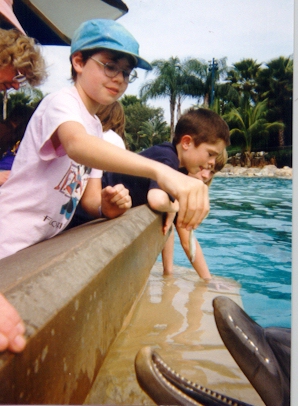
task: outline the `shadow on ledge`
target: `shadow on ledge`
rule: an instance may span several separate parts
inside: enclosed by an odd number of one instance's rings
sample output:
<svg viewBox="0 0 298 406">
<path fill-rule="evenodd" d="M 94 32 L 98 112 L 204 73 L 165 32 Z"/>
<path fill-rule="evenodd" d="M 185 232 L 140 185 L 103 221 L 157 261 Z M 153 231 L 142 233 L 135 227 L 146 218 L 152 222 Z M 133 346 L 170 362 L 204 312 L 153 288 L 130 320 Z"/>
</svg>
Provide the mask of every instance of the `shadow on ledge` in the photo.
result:
<svg viewBox="0 0 298 406">
<path fill-rule="evenodd" d="M 89 392 L 108 351 L 145 286 L 150 271 L 166 240 L 162 233 L 162 217 L 144 205 L 130 210 L 125 215 L 113 220 L 98 220 L 65 232 L 58 236 L 28 248 L 0 261 L 0 290 L 17 309 L 26 324 L 28 341 L 25 351 L 18 355 L 7 352 L 0 354 L 0 403 L 11 404 L 82 404 Z"/>
</svg>

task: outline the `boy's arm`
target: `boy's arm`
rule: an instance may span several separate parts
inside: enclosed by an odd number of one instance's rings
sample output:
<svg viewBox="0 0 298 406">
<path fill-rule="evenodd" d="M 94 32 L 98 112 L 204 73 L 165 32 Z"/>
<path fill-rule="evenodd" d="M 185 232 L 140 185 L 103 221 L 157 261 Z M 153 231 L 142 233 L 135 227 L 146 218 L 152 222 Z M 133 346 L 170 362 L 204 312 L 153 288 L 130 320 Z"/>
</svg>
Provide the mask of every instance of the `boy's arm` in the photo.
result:
<svg viewBox="0 0 298 406">
<path fill-rule="evenodd" d="M 192 263 L 192 265 L 198 274 L 201 278 L 207 281 L 211 279 L 212 279 L 212 277 L 209 270 L 202 250 L 200 245 L 198 241 L 196 239 L 196 252 L 195 259 Z M 180 240 L 182 246 L 188 258 L 190 259 L 189 235 L 189 231 L 180 227 L 176 227 Z"/>
<path fill-rule="evenodd" d="M 170 199 L 168 194 L 161 189 L 153 188 L 148 191 L 147 196 L 147 200 L 150 207 L 153 210 L 161 212 L 167 212 L 163 227 L 163 233 L 165 236 L 168 232 L 172 224 L 177 212 L 179 211 L 179 204 L 176 199 L 173 203 Z"/>
<path fill-rule="evenodd" d="M 172 275 L 173 273 L 173 269 L 174 249 L 174 229 L 172 228 L 170 232 L 170 234 L 165 244 L 161 254 L 162 258 L 163 270 L 163 275 Z"/>
<path fill-rule="evenodd" d="M 150 189 L 147 194 L 147 197 L 148 203 L 151 209 L 156 211 L 174 213 L 178 212 L 179 208 L 179 205 L 177 199 L 173 202 L 170 200 L 168 194 L 164 191 L 160 189 L 154 188 L 155 189 Z"/>
<path fill-rule="evenodd" d="M 128 190 L 122 185 L 116 185 L 113 187 L 109 186 L 102 190 L 102 184 L 100 178 L 89 178 L 86 188 L 83 195 L 81 199 L 81 204 L 82 208 L 94 217 L 100 217 L 100 210 L 102 214 L 109 218 L 113 218 L 117 217 L 122 214 L 126 211 L 131 207 L 131 199 Z"/>
<path fill-rule="evenodd" d="M 65 122 L 59 126 L 57 130 L 52 137 L 53 146 L 56 148 L 61 144 L 69 157 L 75 161 L 82 164 L 93 168 L 139 176 L 146 177 L 156 180 L 161 188 L 176 198 L 179 203 L 179 211 L 177 224 L 188 229 L 195 228 L 199 225 L 209 212 L 209 206 L 208 187 L 198 180 L 183 174 L 163 164 L 141 156 L 132 152 L 124 150 L 94 136 L 88 135 L 84 127 L 77 122 Z"/>
</svg>

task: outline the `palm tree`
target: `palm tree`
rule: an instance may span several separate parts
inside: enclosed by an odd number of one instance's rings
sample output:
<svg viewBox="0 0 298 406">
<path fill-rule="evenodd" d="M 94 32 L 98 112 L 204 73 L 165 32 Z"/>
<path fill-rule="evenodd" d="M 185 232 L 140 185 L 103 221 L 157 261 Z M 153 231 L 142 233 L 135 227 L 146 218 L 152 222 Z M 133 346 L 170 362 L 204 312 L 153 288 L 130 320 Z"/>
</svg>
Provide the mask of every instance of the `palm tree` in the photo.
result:
<svg viewBox="0 0 298 406">
<path fill-rule="evenodd" d="M 261 136 L 268 136 L 269 130 L 282 128 L 283 124 L 279 122 L 268 123 L 265 117 L 267 109 L 267 101 L 266 99 L 252 106 L 247 100 L 245 96 L 242 99 L 241 107 L 230 109 L 232 110 L 223 116 L 231 128 L 230 132 L 231 138 L 239 138 L 243 153 L 244 152 L 248 152 L 250 154 L 252 148 L 253 140 Z"/>
<path fill-rule="evenodd" d="M 226 80 L 234 89 L 236 89 L 239 95 L 239 102 L 241 97 L 245 97 L 252 102 L 255 103 L 258 101 L 258 94 L 256 91 L 256 81 L 262 64 L 252 59 L 244 59 L 239 62 L 233 64 L 233 68 L 229 70 Z"/>
<path fill-rule="evenodd" d="M 235 88 L 229 83 L 221 82 L 223 83 L 217 83 L 216 88 L 216 96 L 214 100 L 213 107 L 212 105 L 211 109 L 216 112 L 220 115 L 224 115 L 225 114 L 233 108 L 235 108 L 239 106 L 239 98 L 240 100 L 239 94 Z"/>
<path fill-rule="evenodd" d="M 179 57 L 172 57 L 168 60 L 154 60 L 151 64 L 153 68 L 153 73 L 157 76 L 156 79 L 149 81 L 143 85 L 140 91 L 140 94 L 143 100 L 147 100 L 150 98 L 154 99 L 168 97 L 170 104 L 170 122 L 171 132 L 174 133 L 174 121 L 175 109 L 177 101 L 177 96 L 179 91 L 178 87 L 180 82 L 179 78 L 181 74 L 181 65 Z"/>
<path fill-rule="evenodd" d="M 32 87 L 28 88 L 25 88 L 15 92 L 16 91 L 10 92 L 8 95 L 7 106 L 7 115 L 9 115 L 12 110 L 18 105 L 23 105 L 30 106 L 35 108 L 40 101 L 41 101 L 44 96 L 41 90 L 40 90 L 36 88 L 30 88 Z M 0 104 L 3 104 L 3 95 L 4 94 L 0 95 Z"/>
<path fill-rule="evenodd" d="M 211 103 L 212 97 L 211 93 L 214 87 L 216 94 L 217 92 L 217 81 L 225 78 L 227 70 L 227 58 L 225 57 L 220 59 L 216 60 L 216 69 L 212 71 L 212 67 L 210 63 L 209 64 L 202 60 L 194 59 L 189 59 L 185 61 L 184 68 L 185 70 L 192 79 L 192 84 L 196 84 L 191 88 L 193 89 L 188 89 L 189 95 L 193 97 L 197 97 L 199 102 L 201 97 L 203 98 L 202 103 L 204 108 L 209 108 Z"/>
<path fill-rule="evenodd" d="M 147 148 L 154 145 L 159 144 L 165 141 L 170 141 L 170 130 L 166 122 L 167 121 L 162 121 L 160 117 L 156 116 L 141 125 L 140 131 L 138 133 L 139 137 L 144 141 L 141 146 L 141 148 Z"/>
<path fill-rule="evenodd" d="M 188 96 L 194 97 L 194 88 L 200 88 L 200 82 L 198 85 L 198 78 L 191 74 L 188 71 L 178 57 L 172 57 L 168 60 L 156 60 L 151 63 L 153 67 L 153 72 L 156 76 L 156 78 L 145 83 L 140 90 L 140 94 L 143 100 L 162 98 L 169 97 L 170 109 L 170 119 L 171 137 L 174 133 L 175 113 L 176 106 L 178 105 L 178 115 L 180 114 L 181 104 L 184 98 Z"/>
<path fill-rule="evenodd" d="M 266 68 L 262 69 L 257 78 L 257 89 L 260 95 L 261 100 L 267 99 L 268 103 L 268 121 L 279 121 L 285 124 L 285 130 L 281 128 L 278 134 L 278 142 L 279 146 L 283 146 L 285 143 L 285 136 L 288 144 L 292 145 L 292 116 L 293 110 L 292 106 L 293 92 L 293 58 L 280 57 L 272 60 L 266 64 Z"/>
<path fill-rule="evenodd" d="M 124 109 L 126 119 L 125 134 L 126 141 L 128 149 L 132 151 L 138 151 L 143 148 L 144 140 L 140 138 L 139 133 L 141 129 L 143 124 L 147 122 L 156 118 L 160 121 L 164 121 L 164 112 L 162 108 L 154 108 L 149 106 L 144 102 L 135 96 L 130 95 L 126 95 L 120 99 Z"/>
</svg>

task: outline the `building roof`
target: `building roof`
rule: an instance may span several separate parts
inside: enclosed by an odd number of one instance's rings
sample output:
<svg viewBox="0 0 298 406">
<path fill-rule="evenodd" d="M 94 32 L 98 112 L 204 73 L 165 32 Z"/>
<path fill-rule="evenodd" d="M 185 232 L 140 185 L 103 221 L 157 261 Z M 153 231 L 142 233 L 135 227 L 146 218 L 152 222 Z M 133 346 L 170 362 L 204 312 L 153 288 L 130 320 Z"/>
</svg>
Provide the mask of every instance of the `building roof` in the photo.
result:
<svg viewBox="0 0 298 406">
<path fill-rule="evenodd" d="M 70 45 L 72 35 L 76 28 L 84 21 L 95 18 L 103 18 L 116 20 L 129 11 L 124 2 L 120 0 L 90 0 L 86 1 L 80 0 L 14 0 L 13 5 L 13 11 L 21 26 L 28 36 L 35 38 L 42 45 Z M 9 25 L 18 27 L 6 18 L 0 18 L 0 24 L 1 28 L 9 28 Z M 0 2 L 0 15 L 1 13 L 1 4 Z"/>
</svg>

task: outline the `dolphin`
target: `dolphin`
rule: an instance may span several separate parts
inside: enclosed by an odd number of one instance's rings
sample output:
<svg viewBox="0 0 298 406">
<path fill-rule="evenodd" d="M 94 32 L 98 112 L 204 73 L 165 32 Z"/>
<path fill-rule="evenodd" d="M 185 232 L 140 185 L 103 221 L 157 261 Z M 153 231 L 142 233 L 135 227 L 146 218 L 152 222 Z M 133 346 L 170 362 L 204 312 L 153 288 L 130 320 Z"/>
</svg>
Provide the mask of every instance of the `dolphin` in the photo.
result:
<svg viewBox="0 0 298 406">
<path fill-rule="evenodd" d="M 290 405 L 290 366 L 291 344 L 291 329 L 273 327 L 263 328 L 249 317 L 237 304 L 227 297 L 219 296 L 213 300 L 214 314 L 216 324 L 220 335 L 225 345 L 241 369 L 258 393 L 267 406 L 285 406 Z"/>
<path fill-rule="evenodd" d="M 290 364 L 291 330 L 286 328 L 263 328 L 252 320 L 235 302 L 225 296 L 218 296 L 213 301 L 215 321 L 220 335 L 225 345 L 243 372 L 249 380 L 267 406 L 290 406 Z M 232 398 L 192 382 L 180 375 L 168 366 L 158 354 L 150 347 L 142 347 L 135 357 L 135 369 L 138 382 L 141 387 L 151 398 L 157 404 L 192 406 L 253 406 L 247 403 Z"/>
<path fill-rule="evenodd" d="M 137 379 L 140 386 L 157 405 L 170 405 L 193 406 L 205 405 L 212 406 L 253 406 L 249 404 L 232 398 L 214 391 L 190 381 L 180 375 L 168 366 L 158 354 L 147 346 L 140 349 L 135 358 L 135 367 Z"/>
</svg>

